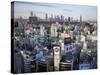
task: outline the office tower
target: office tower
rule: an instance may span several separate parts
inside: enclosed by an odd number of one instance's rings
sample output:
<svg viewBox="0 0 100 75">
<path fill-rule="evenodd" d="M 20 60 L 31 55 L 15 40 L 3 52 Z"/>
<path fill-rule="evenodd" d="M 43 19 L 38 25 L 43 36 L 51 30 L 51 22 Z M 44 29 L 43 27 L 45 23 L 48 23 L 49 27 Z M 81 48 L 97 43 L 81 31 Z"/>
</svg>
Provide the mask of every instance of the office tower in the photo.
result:
<svg viewBox="0 0 100 75">
<path fill-rule="evenodd" d="M 61 16 L 57 15 L 56 20 L 56 22 L 60 22 L 60 17 Z"/>
<path fill-rule="evenodd" d="M 64 21 L 64 17 L 65 16 L 61 15 L 61 21 Z"/>
<path fill-rule="evenodd" d="M 30 16 L 33 17 L 33 12 L 31 11 L 30 15 L 31 14 Z"/>
<path fill-rule="evenodd" d="M 60 46 L 55 46 L 57 45 L 53 46 L 54 58 L 54 69 L 55 71 L 59 71 L 60 67 L 59 68 L 60 62 Z"/>
<path fill-rule="evenodd" d="M 46 22 L 48 19 L 48 14 L 46 12 L 45 17 Z"/>
<path fill-rule="evenodd" d="M 82 24 L 82 16 L 80 16 L 80 27 Z"/>
<path fill-rule="evenodd" d="M 70 17 L 68 17 L 68 26 L 70 23 Z"/>
<path fill-rule="evenodd" d="M 22 33 L 24 33 L 24 22 L 22 17 L 21 16 L 18 20 L 18 27 L 20 35 Z"/>
<path fill-rule="evenodd" d="M 38 16 L 37 18 L 35 15 L 33 17 L 33 12 L 30 12 L 29 21 L 30 26 L 33 27 L 34 23 L 35 25 L 38 20 Z"/>
<path fill-rule="evenodd" d="M 40 35 L 43 36 L 44 36 L 45 32 L 45 27 L 42 25 L 40 25 Z"/>
<path fill-rule="evenodd" d="M 51 37 L 57 37 L 57 28 L 56 24 L 52 24 L 51 27 Z"/>
</svg>

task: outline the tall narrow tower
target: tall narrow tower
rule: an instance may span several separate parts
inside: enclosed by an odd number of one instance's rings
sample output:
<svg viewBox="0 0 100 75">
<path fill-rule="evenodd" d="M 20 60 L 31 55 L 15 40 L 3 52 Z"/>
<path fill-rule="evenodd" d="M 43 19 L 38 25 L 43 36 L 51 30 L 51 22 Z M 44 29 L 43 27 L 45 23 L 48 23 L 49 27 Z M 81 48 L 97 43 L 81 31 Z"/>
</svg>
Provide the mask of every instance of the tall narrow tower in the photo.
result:
<svg viewBox="0 0 100 75">
<path fill-rule="evenodd" d="M 32 17 L 33 16 L 33 12 L 31 10 L 30 16 Z"/>
<path fill-rule="evenodd" d="M 82 16 L 80 16 L 80 27 L 82 24 Z"/>
<path fill-rule="evenodd" d="M 46 22 L 48 19 L 48 14 L 46 12 L 45 17 Z"/>
</svg>

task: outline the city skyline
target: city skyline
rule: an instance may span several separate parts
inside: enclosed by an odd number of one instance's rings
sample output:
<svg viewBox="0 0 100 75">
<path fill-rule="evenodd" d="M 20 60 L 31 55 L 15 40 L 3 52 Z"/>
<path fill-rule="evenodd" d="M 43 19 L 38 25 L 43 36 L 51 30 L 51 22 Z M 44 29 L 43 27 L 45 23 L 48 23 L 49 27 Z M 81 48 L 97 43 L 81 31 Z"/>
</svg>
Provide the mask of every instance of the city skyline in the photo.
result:
<svg viewBox="0 0 100 75">
<path fill-rule="evenodd" d="M 97 34 L 98 23 L 97 20 L 97 7 L 93 6 L 76 5 L 72 5 L 66 4 L 68 5 L 63 4 L 49 3 L 38 3 L 16 2 L 12 2 L 11 5 L 11 31 L 11 57 L 11 72 L 14 73 L 18 74 L 21 73 L 27 73 L 46 72 L 60 71 L 79 70 L 98 69 L 97 56 L 97 41 L 98 43 Z"/>
<path fill-rule="evenodd" d="M 50 18 L 52 13 L 54 18 L 56 16 L 58 15 L 61 16 L 62 15 L 65 17 L 63 18 L 72 17 L 75 19 L 79 19 L 80 17 L 81 16 L 82 16 L 82 20 L 83 20 L 87 21 L 85 20 L 97 21 L 97 7 L 96 6 L 92 6 L 78 5 L 63 4 L 49 3 L 29 3 L 19 2 L 15 2 L 14 7 L 15 7 L 14 10 L 14 14 L 15 12 L 14 16 L 15 18 L 19 18 L 20 16 L 26 19 L 28 19 L 30 15 L 30 12 L 33 12 L 33 16 L 35 14 L 37 16 L 43 18 L 41 19 L 45 19 L 45 14 L 48 14 L 48 18 L 49 16 Z"/>
</svg>

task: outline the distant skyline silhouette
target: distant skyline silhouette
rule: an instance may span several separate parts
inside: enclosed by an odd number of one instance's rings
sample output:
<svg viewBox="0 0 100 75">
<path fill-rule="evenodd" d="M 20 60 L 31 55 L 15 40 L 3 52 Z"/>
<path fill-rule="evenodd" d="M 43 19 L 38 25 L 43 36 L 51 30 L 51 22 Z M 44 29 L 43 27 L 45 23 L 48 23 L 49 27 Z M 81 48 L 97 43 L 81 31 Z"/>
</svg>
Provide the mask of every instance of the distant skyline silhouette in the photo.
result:
<svg viewBox="0 0 100 75">
<path fill-rule="evenodd" d="M 97 21 L 97 7 L 95 6 L 79 5 L 65 4 L 48 3 L 37 3 L 31 2 L 33 3 L 29 2 L 16 2 L 18 1 L 14 2 L 14 16 L 15 18 L 19 18 L 21 16 L 23 18 L 28 19 L 28 16 L 29 18 L 31 12 L 33 12 L 33 16 L 35 14 L 37 16 L 43 18 L 41 19 L 45 19 L 45 14 L 47 13 L 49 18 L 50 16 L 51 18 L 51 14 L 53 14 L 53 18 L 54 17 L 58 15 L 60 16 L 62 15 L 67 18 L 68 17 L 73 17 L 75 19 L 79 19 L 80 17 L 81 16 L 82 16 L 82 20 L 86 20 Z"/>
</svg>

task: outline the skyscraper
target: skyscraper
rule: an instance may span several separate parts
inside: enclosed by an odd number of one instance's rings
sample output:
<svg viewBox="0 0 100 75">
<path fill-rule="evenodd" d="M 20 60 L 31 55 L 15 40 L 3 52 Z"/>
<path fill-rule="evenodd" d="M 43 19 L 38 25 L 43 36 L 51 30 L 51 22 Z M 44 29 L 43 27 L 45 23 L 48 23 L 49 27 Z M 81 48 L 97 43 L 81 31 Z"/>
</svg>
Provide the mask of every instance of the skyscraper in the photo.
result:
<svg viewBox="0 0 100 75">
<path fill-rule="evenodd" d="M 18 20 L 18 21 L 19 33 L 24 33 L 24 22 L 22 17 L 21 16 Z"/>
<path fill-rule="evenodd" d="M 31 14 L 30 16 L 32 17 L 33 16 L 33 12 L 31 11 L 30 15 Z"/>
<path fill-rule="evenodd" d="M 56 24 L 52 24 L 51 27 L 51 37 L 57 37 L 57 29 Z"/>
<path fill-rule="evenodd" d="M 34 23 L 38 21 L 38 17 L 35 16 L 35 13 L 33 17 L 33 12 L 30 12 L 29 21 L 30 26 L 32 27 Z"/>
<path fill-rule="evenodd" d="M 65 16 L 61 15 L 61 21 L 64 21 L 64 17 Z"/>
<path fill-rule="evenodd" d="M 68 26 L 70 23 L 70 17 L 68 17 Z"/>
<path fill-rule="evenodd" d="M 45 17 L 46 22 L 48 19 L 48 14 L 46 12 Z"/>
<path fill-rule="evenodd" d="M 80 16 L 80 27 L 82 24 L 82 16 Z"/>
</svg>

